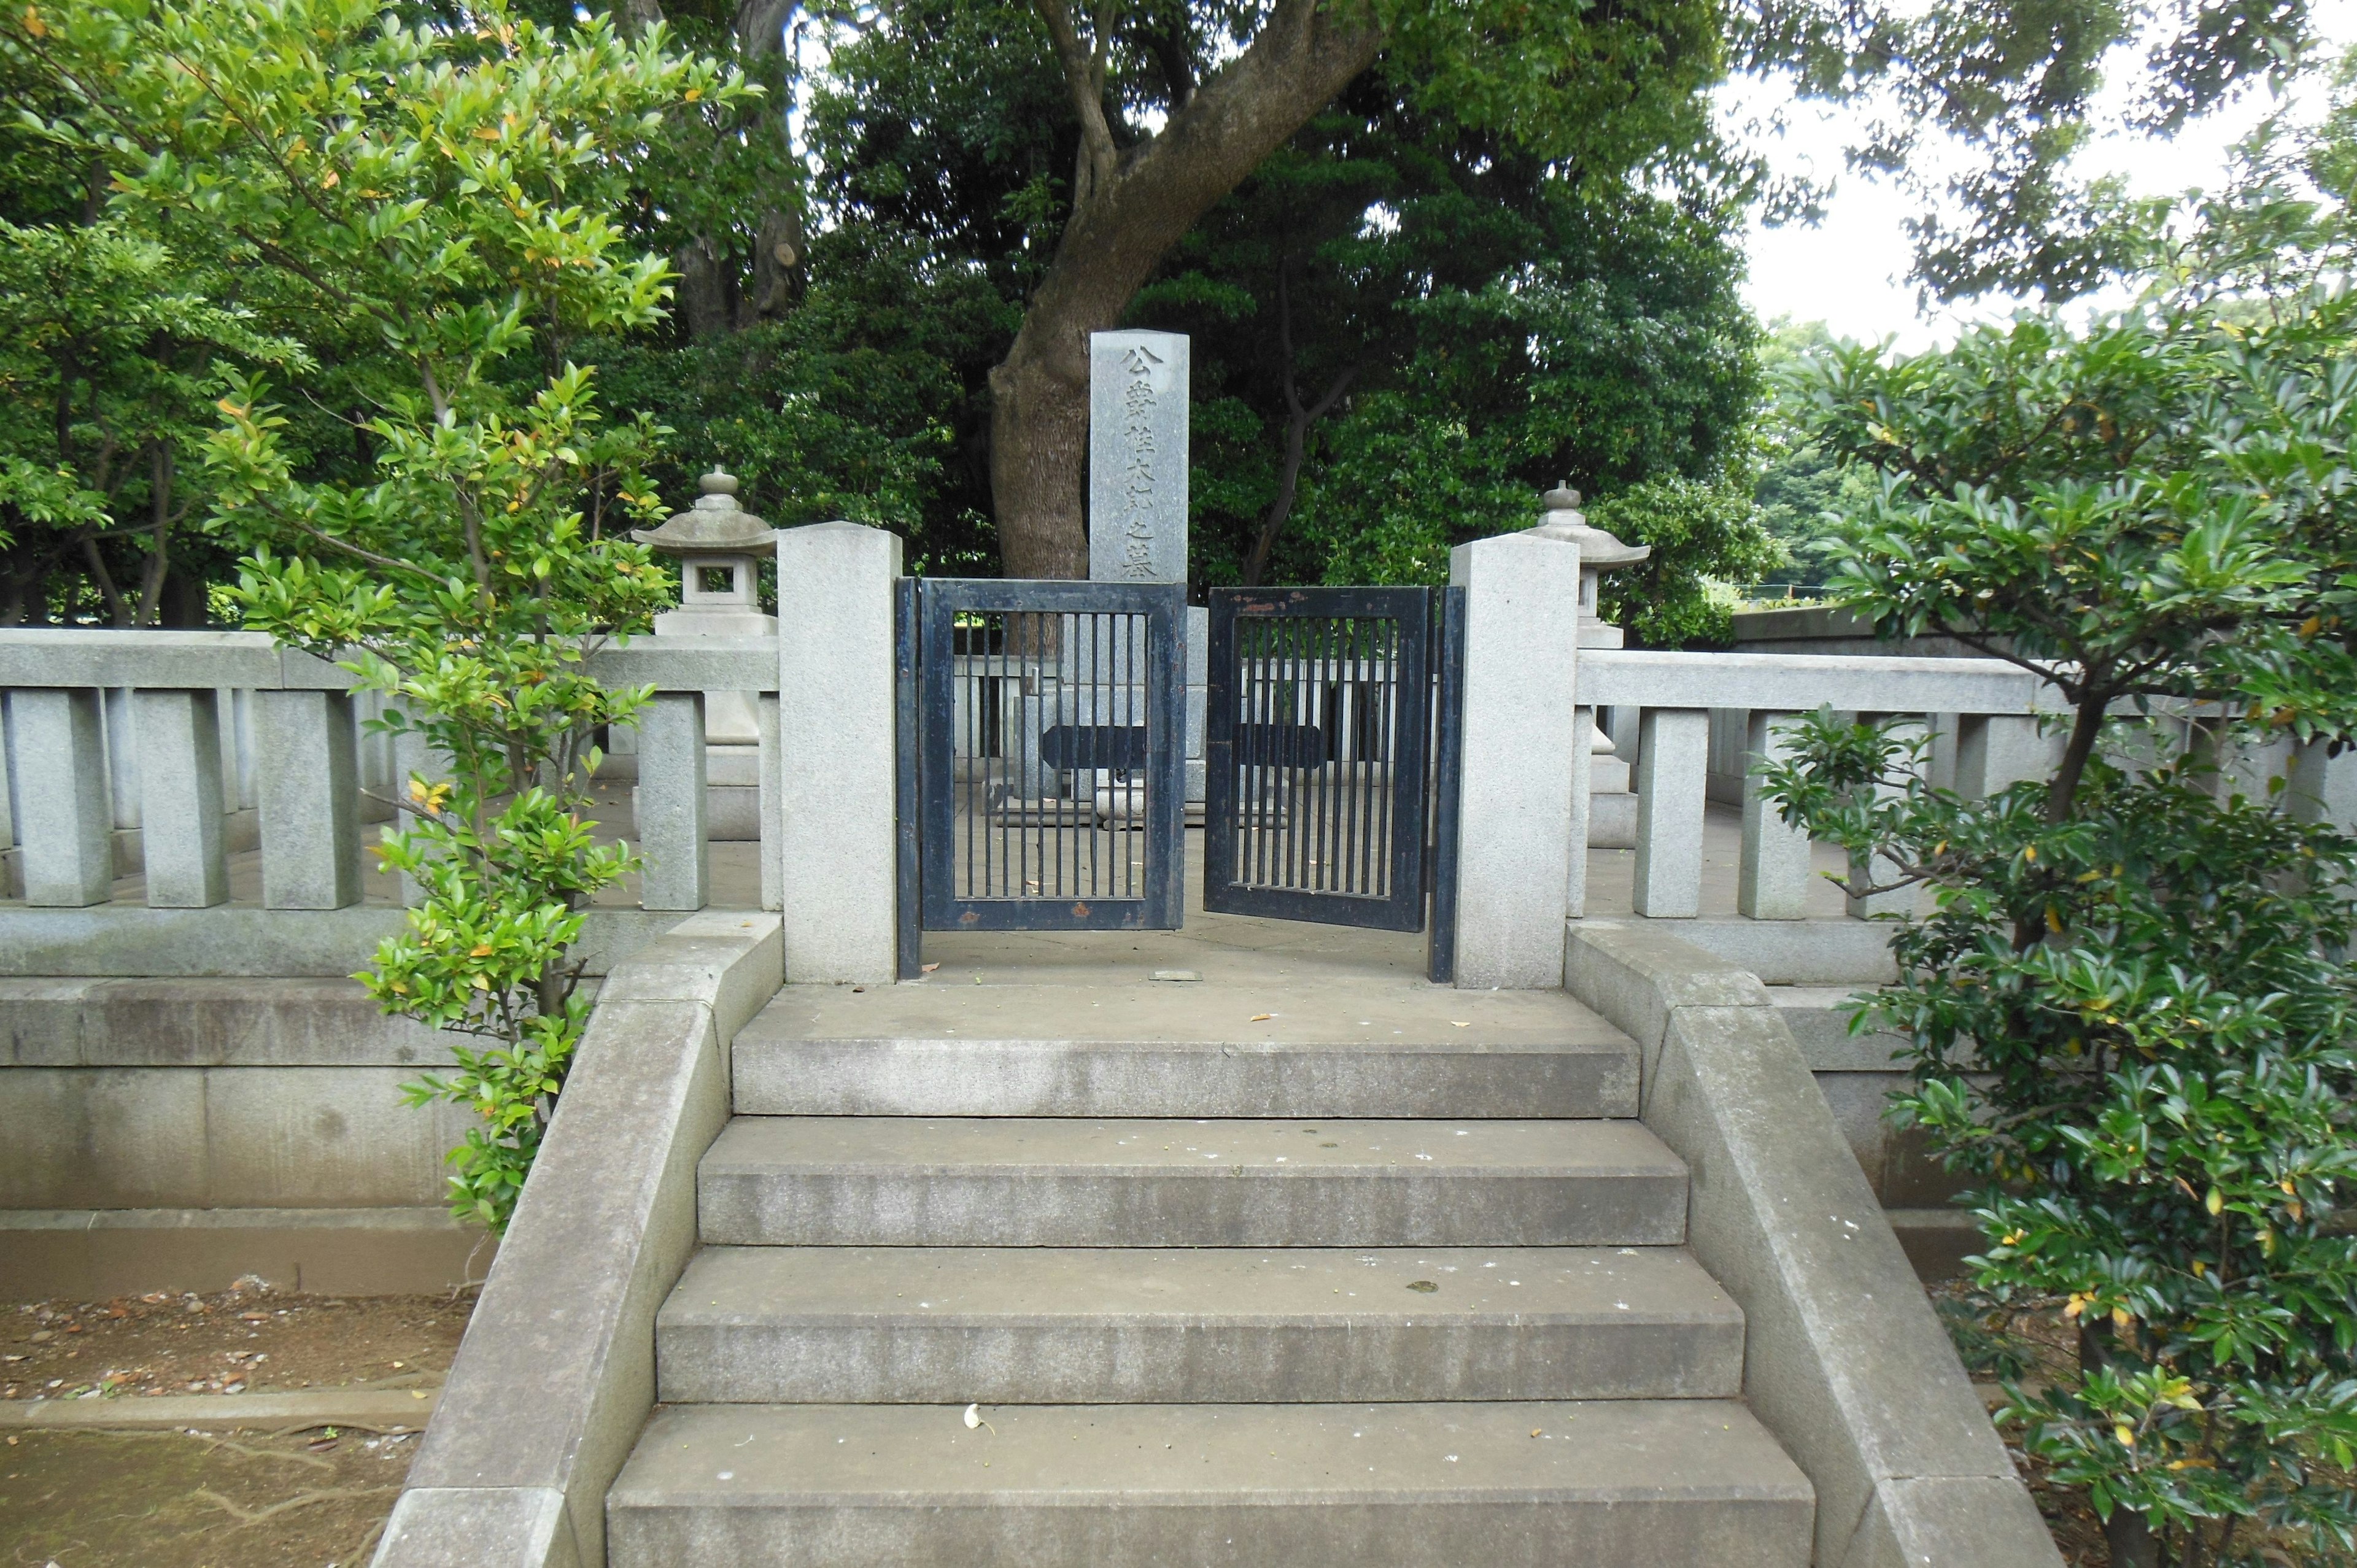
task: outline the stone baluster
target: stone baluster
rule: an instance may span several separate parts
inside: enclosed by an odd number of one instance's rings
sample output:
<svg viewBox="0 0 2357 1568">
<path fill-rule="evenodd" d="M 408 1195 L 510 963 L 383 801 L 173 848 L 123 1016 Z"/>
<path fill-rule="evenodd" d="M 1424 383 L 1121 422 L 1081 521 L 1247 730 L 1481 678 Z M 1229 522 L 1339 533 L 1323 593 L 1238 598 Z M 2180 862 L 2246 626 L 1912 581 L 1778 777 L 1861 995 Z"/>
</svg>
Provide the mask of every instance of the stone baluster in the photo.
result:
<svg viewBox="0 0 2357 1568">
<path fill-rule="evenodd" d="M 2337 757 L 2328 756 L 2328 743 L 2320 738 L 2298 744 L 2289 760 L 2284 806 L 2296 820 L 2325 822 L 2343 832 L 2357 831 L 2357 751 L 2345 750 Z"/>
<path fill-rule="evenodd" d="M 1886 915 L 1910 916 L 1916 909 L 1916 886 L 1910 886 L 1864 897 L 1852 896 L 1846 898 L 1846 913 L 1853 918 L 1869 918 Z M 1867 876 L 1886 881 L 1896 875 L 1896 868 L 1884 857 L 1853 855 L 1848 872 L 1853 880 Z M 1911 715 L 1888 726 L 1896 738 L 1913 740 L 1927 736 L 1931 726 L 1924 718 Z M 1903 791 L 1905 785 L 1893 780 L 1875 787 L 1878 797 L 1888 799 Z M 1897 715 L 1860 714 L 1859 723 L 1893 720 Z"/>
<path fill-rule="evenodd" d="M 706 828 L 705 698 L 702 692 L 658 692 L 640 719 L 640 775 L 636 792 L 639 848 L 648 861 L 642 882 L 641 908 L 660 911 L 695 911 L 709 903 L 709 851 Z"/>
<path fill-rule="evenodd" d="M 141 826 L 142 792 L 139 775 L 137 737 L 133 713 L 134 692 L 128 687 L 109 687 L 101 693 L 102 728 L 106 751 L 113 828 L 120 830 L 135 830 Z"/>
<path fill-rule="evenodd" d="M 1788 727 L 1797 722 L 1797 714 L 1754 710 L 1748 714 L 1743 790 L 1741 850 L 1738 865 L 1738 912 L 1755 919 L 1798 919 L 1803 918 L 1811 874 L 1811 845 L 1805 828 L 1786 822 L 1762 791 L 1762 782 L 1752 770 L 1764 761 L 1783 759 L 1792 751 Z"/>
<path fill-rule="evenodd" d="M 2050 778 L 2056 760 L 2056 736 L 2044 734 L 2037 716 L 2014 714 L 1965 714 L 1959 717 L 1956 739 L 1953 789 L 1969 800 L 1995 794 L 2016 782 Z"/>
<path fill-rule="evenodd" d="M 213 689 L 142 690 L 135 693 L 135 739 L 140 764 L 142 844 L 147 905 L 154 908 L 209 908 L 228 901 L 229 885 L 225 847 L 219 700 Z"/>
<path fill-rule="evenodd" d="M 113 821 L 100 693 L 94 689 L 19 688 L 6 694 L 16 789 L 16 821 L 26 901 L 32 906 L 77 908 L 106 902 L 113 879 Z"/>
<path fill-rule="evenodd" d="M 760 866 L 759 903 L 764 910 L 779 910 L 782 908 L 783 885 L 782 785 L 779 697 L 774 692 L 756 694 L 756 716 L 759 734 L 759 831 Z"/>
<path fill-rule="evenodd" d="M 1638 809 L 1632 908 L 1637 915 L 1655 918 L 1692 918 L 1699 914 L 1709 730 L 1707 709 L 1646 708 L 1639 722 Z"/>
<path fill-rule="evenodd" d="M 1596 707 L 1582 704 L 1574 710 L 1571 736 L 1572 775 L 1570 787 L 1569 861 L 1566 894 L 1566 916 L 1570 918 L 1584 918 L 1591 833 L 1590 825 L 1595 764 Z"/>
<path fill-rule="evenodd" d="M 253 693 L 253 726 L 261 815 L 264 904 L 273 909 L 335 909 L 359 903 L 362 895 L 356 729 L 352 699 L 346 693 L 280 689 Z"/>
</svg>

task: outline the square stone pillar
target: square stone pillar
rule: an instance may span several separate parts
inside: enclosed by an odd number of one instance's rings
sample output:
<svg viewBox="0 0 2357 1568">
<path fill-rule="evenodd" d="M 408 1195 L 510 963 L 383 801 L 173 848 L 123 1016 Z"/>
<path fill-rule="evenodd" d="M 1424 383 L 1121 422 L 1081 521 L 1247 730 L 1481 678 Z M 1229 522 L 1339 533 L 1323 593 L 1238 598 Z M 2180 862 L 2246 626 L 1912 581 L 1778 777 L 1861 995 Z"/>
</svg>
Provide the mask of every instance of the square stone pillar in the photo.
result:
<svg viewBox="0 0 2357 1568">
<path fill-rule="evenodd" d="M 113 877 L 113 822 L 100 693 L 92 689 L 21 688 L 5 695 L 17 812 L 13 826 L 19 845 L 26 901 L 31 906 L 77 908 L 107 902 Z"/>
<path fill-rule="evenodd" d="M 1561 985 L 1573 841 L 1573 771 L 1590 763 L 1578 746 L 1574 695 L 1580 551 L 1569 542 L 1515 534 L 1473 542 L 1451 552 L 1451 585 L 1466 589 L 1466 669 L 1458 869 L 1456 984 L 1464 988 L 1549 989 Z"/>
<path fill-rule="evenodd" d="M 135 693 L 137 742 L 141 759 L 143 859 L 148 905 L 156 908 L 208 908 L 228 901 L 229 885 L 223 834 L 222 770 L 216 693 L 203 690 L 142 690 Z"/>
<path fill-rule="evenodd" d="M 358 904 L 362 895 L 355 718 L 352 699 L 342 692 L 267 689 L 254 693 L 264 907 L 275 909 L 337 909 Z"/>
<path fill-rule="evenodd" d="M 898 972 L 896 793 L 897 778 L 894 585 L 901 571 L 901 541 L 885 531 L 838 521 L 783 531 L 778 538 L 779 622 L 780 882 L 788 983 L 889 983 Z"/>
</svg>

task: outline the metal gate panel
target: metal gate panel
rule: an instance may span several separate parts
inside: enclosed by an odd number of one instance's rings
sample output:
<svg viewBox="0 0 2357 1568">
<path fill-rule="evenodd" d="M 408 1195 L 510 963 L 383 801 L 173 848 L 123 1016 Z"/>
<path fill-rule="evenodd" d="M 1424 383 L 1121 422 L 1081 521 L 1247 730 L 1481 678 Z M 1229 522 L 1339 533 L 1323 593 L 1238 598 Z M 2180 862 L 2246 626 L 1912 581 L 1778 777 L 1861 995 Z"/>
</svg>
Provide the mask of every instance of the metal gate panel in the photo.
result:
<svg viewBox="0 0 2357 1568">
<path fill-rule="evenodd" d="M 1180 585 L 999 579 L 923 579 L 917 589 L 917 738 L 922 923 L 926 929 L 1175 929 L 1182 918 L 1183 696 L 1178 650 L 1185 592 Z"/>
<path fill-rule="evenodd" d="M 1432 714 L 1433 593 L 1426 588 L 1315 588 L 1275 590 L 1213 590 L 1211 596 L 1206 763 L 1204 907 L 1218 911 L 1400 930 L 1423 929 Z"/>
</svg>

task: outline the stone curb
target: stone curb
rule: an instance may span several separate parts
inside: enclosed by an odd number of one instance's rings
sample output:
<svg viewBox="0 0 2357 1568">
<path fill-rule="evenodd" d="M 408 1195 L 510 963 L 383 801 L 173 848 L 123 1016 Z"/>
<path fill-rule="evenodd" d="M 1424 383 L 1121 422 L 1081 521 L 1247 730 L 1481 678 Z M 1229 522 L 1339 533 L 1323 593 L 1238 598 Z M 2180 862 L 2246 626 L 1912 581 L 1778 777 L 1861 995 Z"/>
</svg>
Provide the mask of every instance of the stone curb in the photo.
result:
<svg viewBox="0 0 2357 1568">
<path fill-rule="evenodd" d="M 1782 1016 L 1754 975 L 1650 924 L 1588 921 L 1572 929 L 1566 949 L 1565 988 L 1637 1039 L 1645 1059 L 1641 1118 L 1690 1167 L 1688 1246 L 1747 1315 L 1745 1399 L 1817 1489 L 1815 1563 L 1828 1568 L 2060 1568 L 2061 1557 L 1991 1424 Z"/>
<path fill-rule="evenodd" d="M 732 1037 L 783 982 L 783 950 L 779 916 L 709 910 L 681 922 L 616 970 L 603 991 L 554 1119 L 373 1563 L 377 1568 L 587 1568 L 605 1563 L 604 1498 L 654 1403 L 654 1316 L 696 1244 L 696 1164 L 730 1113 L 726 1058 Z"/>
<path fill-rule="evenodd" d="M 0 1431 L 124 1431 L 248 1428 L 305 1429 L 328 1425 L 363 1427 L 384 1434 L 422 1430 L 438 1402 L 435 1390 L 318 1390 L 272 1393 L 188 1395 L 0 1402 Z"/>
</svg>

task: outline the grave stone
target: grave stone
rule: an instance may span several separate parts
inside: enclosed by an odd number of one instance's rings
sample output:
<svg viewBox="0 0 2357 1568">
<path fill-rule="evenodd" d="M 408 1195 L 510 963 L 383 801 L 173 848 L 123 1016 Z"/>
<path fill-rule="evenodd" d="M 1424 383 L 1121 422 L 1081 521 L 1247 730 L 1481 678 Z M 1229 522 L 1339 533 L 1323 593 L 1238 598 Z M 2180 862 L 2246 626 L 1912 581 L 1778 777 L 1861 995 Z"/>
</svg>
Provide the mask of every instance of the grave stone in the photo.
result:
<svg viewBox="0 0 2357 1568">
<path fill-rule="evenodd" d="M 1142 331 L 1120 331 L 1092 334 L 1089 513 L 1091 578 L 1096 582 L 1184 583 L 1188 574 L 1189 340 L 1183 335 Z"/>
<path fill-rule="evenodd" d="M 1089 514 L 1091 579 L 1099 582 L 1184 583 L 1188 575 L 1189 446 L 1191 345 L 1184 335 L 1143 331 L 1120 331 L 1092 334 Z M 1203 657 L 1208 633 L 1208 611 L 1190 607 L 1182 629 L 1187 734 L 1186 801 L 1199 807 L 1206 793 L 1202 757 L 1206 693 Z M 1085 682 L 1090 671 L 1071 669 L 1066 677 Z M 1066 722 L 1089 722 L 1074 706 Z"/>
</svg>

